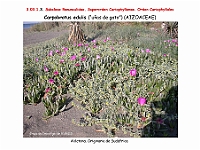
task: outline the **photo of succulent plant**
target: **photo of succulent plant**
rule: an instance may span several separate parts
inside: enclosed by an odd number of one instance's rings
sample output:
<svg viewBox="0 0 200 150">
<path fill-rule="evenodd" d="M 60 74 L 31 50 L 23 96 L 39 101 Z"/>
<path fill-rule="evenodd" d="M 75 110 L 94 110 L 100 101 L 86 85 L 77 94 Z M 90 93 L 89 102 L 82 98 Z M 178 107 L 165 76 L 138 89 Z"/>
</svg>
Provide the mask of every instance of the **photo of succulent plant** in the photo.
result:
<svg viewBox="0 0 200 150">
<path fill-rule="evenodd" d="M 165 22 L 165 27 L 163 27 L 163 22 L 153 22 L 149 23 L 143 22 L 72 22 L 42 22 L 24 31 L 23 70 L 23 94 L 24 116 L 26 116 L 26 109 L 27 105 L 35 107 L 42 105 L 44 109 L 42 120 L 50 120 L 63 114 L 67 116 L 75 116 L 68 112 L 72 110 L 81 110 L 81 117 L 77 118 L 69 117 L 72 123 L 69 125 L 71 130 L 75 126 L 81 128 L 98 126 L 100 131 L 109 137 L 178 137 L 178 22 Z M 43 30 L 49 34 L 56 32 L 54 35 L 60 35 L 40 43 L 27 44 L 28 36 L 33 36 L 41 34 L 38 30 Z M 24 132 L 24 137 L 30 137 L 27 131 L 32 132 L 35 128 L 31 128 Z M 73 136 L 79 136 L 78 131 L 73 130 Z M 24 118 L 24 124 L 27 124 L 27 118 Z M 34 119 L 34 115 L 28 120 Z M 42 36 L 34 37 L 39 39 Z M 70 96 L 70 101 L 66 96 Z M 66 122 L 62 122 L 64 127 Z"/>
</svg>

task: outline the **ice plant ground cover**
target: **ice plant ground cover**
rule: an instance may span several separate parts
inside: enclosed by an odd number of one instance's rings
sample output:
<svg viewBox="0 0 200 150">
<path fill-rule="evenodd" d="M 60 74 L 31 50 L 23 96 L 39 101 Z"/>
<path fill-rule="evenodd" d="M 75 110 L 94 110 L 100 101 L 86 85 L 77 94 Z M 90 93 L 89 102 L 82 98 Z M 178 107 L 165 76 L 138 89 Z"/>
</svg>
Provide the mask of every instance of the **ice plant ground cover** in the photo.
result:
<svg viewBox="0 0 200 150">
<path fill-rule="evenodd" d="M 105 132 L 110 136 L 114 136 L 117 131 L 122 130 L 125 134 L 127 133 L 134 137 L 168 136 L 168 131 L 176 127 L 174 122 L 178 116 L 177 112 L 178 96 L 178 62 L 177 57 L 169 53 L 165 53 L 159 48 L 164 48 L 169 49 L 169 52 L 174 51 L 178 51 L 178 43 L 177 39 L 167 39 L 160 41 L 160 45 L 154 45 L 154 47 L 136 47 L 128 45 L 123 41 L 117 40 L 107 37 L 106 39 L 100 40 L 95 39 L 85 44 L 81 43 L 78 46 L 61 43 L 54 43 L 33 49 L 31 53 L 24 53 L 23 80 L 23 100 L 24 104 L 36 104 L 41 102 L 45 105 L 44 120 L 57 115 L 65 109 L 66 103 L 65 94 L 70 94 L 74 99 L 73 104 L 76 109 L 82 109 L 86 112 L 80 120 L 71 120 L 76 125 L 85 126 L 100 125 Z"/>
</svg>

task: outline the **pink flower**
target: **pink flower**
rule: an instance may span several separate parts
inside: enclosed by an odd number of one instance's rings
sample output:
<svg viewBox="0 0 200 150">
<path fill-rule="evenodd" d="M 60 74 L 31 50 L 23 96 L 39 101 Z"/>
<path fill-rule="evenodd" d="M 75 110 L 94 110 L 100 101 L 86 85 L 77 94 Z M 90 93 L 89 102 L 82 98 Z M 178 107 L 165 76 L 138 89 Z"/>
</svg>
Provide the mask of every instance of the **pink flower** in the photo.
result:
<svg viewBox="0 0 200 150">
<path fill-rule="evenodd" d="M 69 49 L 66 47 L 64 47 L 63 50 L 66 51 Z"/>
<path fill-rule="evenodd" d="M 91 41 L 94 43 L 96 43 L 96 40 Z"/>
<path fill-rule="evenodd" d="M 151 52 L 150 49 L 146 49 L 146 53 L 150 53 Z"/>
<path fill-rule="evenodd" d="M 86 57 L 82 57 L 81 60 L 81 61 L 85 61 L 86 59 Z"/>
<path fill-rule="evenodd" d="M 55 76 L 59 74 L 58 70 L 57 72 L 56 70 L 54 73 Z"/>
<path fill-rule="evenodd" d="M 55 50 L 56 53 L 59 53 L 59 50 Z"/>
<path fill-rule="evenodd" d="M 146 99 L 143 97 L 139 97 L 138 100 L 138 102 L 142 107 L 145 103 L 146 105 Z"/>
<path fill-rule="evenodd" d="M 90 50 L 92 49 L 88 48 L 88 52 L 90 52 Z"/>
<path fill-rule="evenodd" d="M 108 41 L 106 40 L 106 39 L 102 41 L 104 42 Z"/>
<path fill-rule="evenodd" d="M 141 117 L 142 122 L 143 121 L 146 121 L 146 117 Z"/>
<path fill-rule="evenodd" d="M 74 55 L 70 57 L 70 60 L 75 60 L 76 59 L 76 55 Z"/>
<path fill-rule="evenodd" d="M 163 124 L 164 123 L 163 119 L 159 118 L 157 118 L 156 122 L 159 124 Z"/>
<path fill-rule="evenodd" d="M 100 59 L 100 55 L 96 55 L 96 59 Z"/>
<path fill-rule="evenodd" d="M 163 54 L 164 57 L 168 55 L 167 54 Z"/>
<path fill-rule="evenodd" d="M 36 58 L 35 61 L 38 62 L 38 58 Z"/>
<path fill-rule="evenodd" d="M 51 91 L 51 87 L 50 89 L 49 87 L 45 89 L 45 93 L 47 93 Z"/>
<path fill-rule="evenodd" d="M 61 56 L 63 56 L 67 53 L 65 51 L 61 53 Z"/>
<path fill-rule="evenodd" d="M 172 39 L 172 42 L 175 43 L 178 41 L 176 39 Z"/>
<path fill-rule="evenodd" d="M 130 72 L 131 77 L 132 76 L 136 76 L 137 72 L 137 70 L 135 69 L 131 69 Z"/>
<path fill-rule="evenodd" d="M 52 84 L 54 83 L 54 80 L 53 79 L 49 79 L 49 83 Z"/>
<path fill-rule="evenodd" d="M 84 44 L 80 43 L 76 46 L 80 47 L 83 46 L 83 45 Z"/>
<path fill-rule="evenodd" d="M 53 51 L 50 51 L 48 55 L 49 56 L 53 56 Z"/>
<path fill-rule="evenodd" d="M 98 46 L 94 45 L 93 48 L 96 48 Z"/>
<path fill-rule="evenodd" d="M 48 69 L 45 65 L 44 67 L 44 71 L 47 72 L 48 72 Z"/>
<path fill-rule="evenodd" d="M 107 37 L 106 41 L 107 39 L 107 41 L 111 39 L 108 37 Z"/>
<path fill-rule="evenodd" d="M 86 43 L 85 45 L 87 48 L 88 44 L 88 43 Z"/>
<path fill-rule="evenodd" d="M 142 53 L 144 53 L 144 50 L 141 50 Z"/>
<path fill-rule="evenodd" d="M 81 65 L 78 63 L 76 63 L 75 66 L 78 67 Z"/>
<path fill-rule="evenodd" d="M 114 49 L 114 47 L 111 47 L 112 52 Z"/>
<path fill-rule="evenodd" d="M 61 58 L 60 63 L 63 63 L 64 61 L 64 59 L 62 59 Z"/>
</svg>

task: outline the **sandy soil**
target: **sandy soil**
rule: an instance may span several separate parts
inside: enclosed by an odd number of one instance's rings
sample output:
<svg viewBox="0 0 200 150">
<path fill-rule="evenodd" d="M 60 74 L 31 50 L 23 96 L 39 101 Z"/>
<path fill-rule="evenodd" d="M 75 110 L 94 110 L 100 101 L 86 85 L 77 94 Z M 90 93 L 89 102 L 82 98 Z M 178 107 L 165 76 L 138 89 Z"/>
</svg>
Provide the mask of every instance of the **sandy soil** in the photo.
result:
<svg viewBox="0 0 200 150">
<path fill-rule="evenodd" d="M 68 30 L 56 31 L 49 31 L 33 32 L 28 32 L 28 30 L 24 29 L 23 36 L 23 46 L 27 46 L 31 44 L 34 44 L 46 41 L 57 37 L 65 34 L 68 33 Z"/>
<path fill-rule="evenodd" d="M 95 128 L 95 126 L 91 127 L 81 127 L 76 125 L 72 123 L 72 119 L 74 119 L 78 122 L 84 112 L 82 112 L 75 108 L 70 104 L 67 106 L 66 110 L 58 115 L 51 118 L 47 120 L 48 121 L 42 119 L 44 111 L 44 107 L 42 103 L 39 104 L 35 106 L 29 105 L 24 105 L 23 110 L 24 108 L 24 114 L 23 119 L 24 123 L 23 124 L 23 136 L 26 137 L 106 137 L 106 134 L 102 132 L 97 132 Z"/>
<path fill-rule="evenodd" d="M 45 109 L 42 103 L 40 103 L 36 106 L 32 105 L 23 105 L 23 137 L 70 137 L 68 138 L 75 137 L 107 137 L 107 134 L 106 134 L 102 131 L 100 126 L 90 126 L 84 127 L 78 126 L 72 123 L 72 119 L 74 119 L 77 123 L 85 112 L 72 106 L 71 103 L 73 100 L 68 95 L 67 100 L 67 108 L 63 112 L 56 116 L 52 117 L 48 120 L 44 120 L 42 119 L 43 115 Z M 116 137 L 126 137 L 129 135 L 124 135 L 123 133 L 119 132 L 116 135 Z"/>
</svg>

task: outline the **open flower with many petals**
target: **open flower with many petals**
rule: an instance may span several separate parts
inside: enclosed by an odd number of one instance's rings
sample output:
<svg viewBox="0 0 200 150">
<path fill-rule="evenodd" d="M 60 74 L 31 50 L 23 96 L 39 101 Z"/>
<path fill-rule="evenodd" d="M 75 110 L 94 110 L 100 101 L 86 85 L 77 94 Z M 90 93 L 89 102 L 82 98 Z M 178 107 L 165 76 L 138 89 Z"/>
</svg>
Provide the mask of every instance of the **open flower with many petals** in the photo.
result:
<svg viewBox="0 0 200 150">
<path fill-rule="evenodd" d="M 70 60 L 75 60 L 76 59 L 76 55 L 74 55 L 70 57 Z"/>
<path fill-rule="evenodd" d="M 63 63 L 64 61 L 64 59 L 62 59 L 61 58 L 60 63 Z"/>
<path fill-rule="evenodd" d="M 44 71 L 47 72 L 49 71 L 47 67 L 45 65 L 44 67 Z"/>
<path fill-rule="evenodd" d="M 81 60 L 81 61 L 85 61 L 86 59 L 86 57 L 82 57 Z"/>
<path fill-rule="evenodd" d="M 50 51 L 48 55 L 49 56 L 53 56 L 53 51 Z"/>
<path fill-rule="evenodd" d="M 138 100 L 138 105 L 139 103 L 142 107 L 145 103 L 146 105 L 146 99 L 143 97 L 139 97 Z"/>
<path fill-rule="evenodd" d="M 150 49 L 146 49 L 146 53 L 150 53 L 152 51 Z"/>
<path fill-rule="evenodd" d="M 76 63 L 75 66 L 78 67 L 81 65 L 78 63 Z"/>
<path fill-rule="evenodd" d="M 50 89 L 49 87 L 45 89 L 45 93 L 47 93 L 51 91 L 51 87 Z"/>
<path fill-rule="evenodd" d="M 96 55 L 96 59 L 100 59 L 100 55 Z"/>
<path fill-rule="evenodd" d="M 54 74 L 55 76 L 59 74 L 59 72 L 58 71 L 54 71 Z"/>
<path fill-rule="evenodd" d="M 49 83 L 52 84 L 54 83 L 54 80 L 53 79 L 49 79 Z"/>
<path fill-rule="evenodd" d="M 135 69 L 131 69 L 130 72 L 131 77 L 132 76 L 136 76 L 137 72 L 137 70 Z"/>
</svg>

